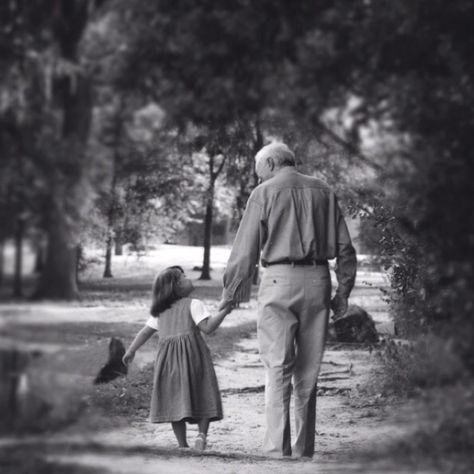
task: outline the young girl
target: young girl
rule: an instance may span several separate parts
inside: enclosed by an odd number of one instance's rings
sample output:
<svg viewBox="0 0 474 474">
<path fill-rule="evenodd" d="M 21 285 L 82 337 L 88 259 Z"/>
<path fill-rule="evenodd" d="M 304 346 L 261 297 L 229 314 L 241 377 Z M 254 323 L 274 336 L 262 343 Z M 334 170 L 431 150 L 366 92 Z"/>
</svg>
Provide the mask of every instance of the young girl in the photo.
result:
<svg viewBox="0 0 474 474">
<path fill-rule="evenodd" d="M 186 277 L 181 267 L 176 266 L 165 269 L 156 276 L 152 289 L 151 316 L 145 325 L 138 333 L 123 357 L 123 361 L 126 366 L 133 360 L 135 353 L 155 332 L 159 330 L 158 350 L 155 362 L 154 379 L 151 406 L 150 421 L 155 423 L 170 422 L 180 447 L 188 447 L 186 436 L 186 422 L 199 424 L 199 433 L 195 442 L 195 449 L 205 450 L 209 422 L 222 419 L 222 405 L 217 380 L 209 350 L 200 332 L 211 333 L 219 326 L 231 309 L 229 305 L 212 317 L 200 300 L 187 298 L 194 288 L 190 279 Z"/>
</svg>

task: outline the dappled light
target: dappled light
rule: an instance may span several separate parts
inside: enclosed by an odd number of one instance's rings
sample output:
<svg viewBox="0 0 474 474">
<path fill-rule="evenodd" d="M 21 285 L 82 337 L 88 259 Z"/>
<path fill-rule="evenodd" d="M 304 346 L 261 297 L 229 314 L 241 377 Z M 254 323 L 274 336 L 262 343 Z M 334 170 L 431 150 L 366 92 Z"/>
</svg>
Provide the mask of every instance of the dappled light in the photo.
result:
<svg viewBox="0 0 474 474">
<path fill-rule="evenodd" d="M 291 473 L 467 472 L 474 461 L 474 221 L 472 214 L 474 167 L 474 123 L 473 2 L 468 0 L 358 0 L 347 2 L 268 0 L 199 1 L 137 0 L 7 0 L 0 7 L 0 467 L 4 474 L 43 473 L 254 472 Z M 158 424 L 148 423 L 151 403 Z"/>
</svg>

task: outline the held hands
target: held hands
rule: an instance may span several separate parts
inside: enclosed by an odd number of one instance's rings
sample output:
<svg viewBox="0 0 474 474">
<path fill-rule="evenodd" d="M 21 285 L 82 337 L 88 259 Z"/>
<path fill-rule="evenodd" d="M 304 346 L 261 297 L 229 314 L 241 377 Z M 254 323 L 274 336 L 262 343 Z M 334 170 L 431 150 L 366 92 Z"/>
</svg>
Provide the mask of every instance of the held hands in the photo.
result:
<svg viewBox="0 0 474 474">
<path fill-rule="evenodd" d="M 209 334 L 216 330 L 220 325 L 224 319 L 233 309 L 231 301 L 221 300 L 218 306 L 218 312 L 214 315 L 206 318 L 198 324 L 199 329 L 205 333 Z"/>
<path fill-rule="evenodd" d="M 135 356 L 135 352 L 129 352 L 127 351 L 124 355 L 122 359 L 123 364 L 128 367 L 129 365 L 133 360 Z"/>
<path fill-rule="evenodd" d="M 331 301 L 331 309 L 333 310 L 334 314 L 332 318 L 334 320 L 336 320 L 342 318 L 347 311 L 348 307 L 348 299 L 336 293 L 332 300 Z"/>
</svg>

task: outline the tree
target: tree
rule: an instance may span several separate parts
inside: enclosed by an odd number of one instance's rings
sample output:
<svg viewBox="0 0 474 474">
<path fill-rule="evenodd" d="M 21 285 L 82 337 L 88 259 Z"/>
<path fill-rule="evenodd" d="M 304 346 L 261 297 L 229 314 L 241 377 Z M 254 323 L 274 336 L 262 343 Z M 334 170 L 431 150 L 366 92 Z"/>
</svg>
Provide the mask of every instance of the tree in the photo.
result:
<svg viewBox="0 0 474 474">
<path fill-rule="evenodd" d="M 309 2 L 300 2 L 296 5 L 283 0 L 275 2 L 266 0 L 255 5 L 245 1 L 227 2 L 212 1 L 204 3 L 195 1 L 177 2 L 160 1 L 152 3 L 141 1 L 124 7 L 124 14 L 131 39 L 128 49 L 129 63 L 123 74 L 122 86 L 140 89 L 166 110 L 170 122 L 184 134 L 190 123 L 201 131 L 201 137 L 207 137 L 208 142 L 201 145 L 209 151 L 209 185 L 206 204 L 207 209 L 204 230 L 204 257 L 202 278 L 209 278 L 208 268 L 212 219 L 214 182 L 223 167 L 215 164 L 218 150 L 227 149 L 220 164 L 230 166 L 239 155 L 233 152 L 232 159 L 227 158 L 232 147 L 236 145 L 236 131 L 244 123 L 255 123 L 259 128 L 261 112 L 273 99 L 273 92 L 267 85 L 272 74 L 280 74 L 286 59 L 294 53 L 294 38 L 302 34 L 308 22 Z M 256 141 L 261 147 L 263 135 L 258 127 Z M 242 193 L 248 193 L 249 179 Z"/>
<path fill-rule="evenodd" d="M 69 198 L 73 213 L 79 211 L 82 203 L 80 196 L 87 187 L 87 178 L 85 172 L 87 143 L 90 129 L 92 106 L 92 86 L 89 73 L 80 67 L 80 42 L 84 35 L 91 15 L 90 2 L 78 0 L 74 2 L 58 1 L 51 26 L 52 37 L 60 52 L 60 59 L 65 69 L 64 73 L 56 77 L 53 92 L 60 105 L 63 116 L 60 133 L 65 145 L 57 154 L 57 164 L 62 176 L 56 176 L 59 182 L 53 183 L 51 210 L 47 225 L 48 249 L 44 270 L 41 275 L 36 297 L 42 297 L 71 299 L 76 297 L 78 293 L 76 279 L 77 243 L 71 222 L 71 211 L 63 206 L 66 192 Z M 66 190 L 63 186 L 65 180 L 68 185 Z"/>
<path fill-rule="evenodd" d="M 222 147 L 224 140 L 218 136 L 213 139 L 206 135 L 199 135 L 196 140 L 197 142 L 202 141 L 206 144 L 203 152 L 207 162 L 207 185 L 204 196 L 205 215 L 204 224 L 203 249 L 204 247 L 202 270 L 200 280 L 208 280 L 211 278 L 210 271 L 210 258 L 212 234 L 212 229 L 215 200 L 215 190 L 216 182 L 223 169 L 228 157 Z"/>
<path fill-rule="evenodd" d="M 11 1 L 2 7 L 2 34 L 0 38 L 0 46 L 6 53 L 3 57 L 5 69 L 10 74 L 16 71 L 19 78 L 25 86 L 18 94 L 28 110 L 27 116 L 19 116 L 17 111 L 15 122 L 22 137 L 22 157 L 34 161 L 38 176 L 48 189 L 42 194 L 47 204 L 43 209 L 41 224 L 45 229 L 48 240 L 48 250 L 44 269 L 40 277 L 37 296 L 69 299 L 77 296 L 76 273 L 76 235 L 74 223 L 79 222 L 91 187 L 91 180 L 86 171 L 93 168 L 87 158 L 86 150 L 91 118 L 92 100 L 92 86 L 89 72 L 81 62 L 81 43 L 93 13 L 104 1 L 75 0 L 71 1 L 57 0 L 53 4 L 40 0 L 33 2 Z M 31 127 L 34 118 L 37 128 Z"/>
<path fill-rule="evenodd" d="M 131 112 L 127 109 L 125 101 L 122 96 L 116 99 L 113 95 L 103 108 L 101 116 L 102 125 L 97 132 L 99 142 L 109 149 L 111 155 L 110 162 L 110 187 L 99 194 L 98 207 L 102 212 L 106 221 L 105 250 L 105 266 L 103 274 L 103 278 L 112 278 L 112 252 L 115 236 L 116 229 L 119 227 L 118 222 L 121 208 L 119 187 L 123 178 L 124 155 L 126 155 L 126 140 L 124 136 L 125 132 L 127 117 Z M 110 90 L 108 95 L 112 95 Z M 97 147 L 99 153 L 100 147 Z"/>
<path fill-rule="evenodd" d="M 362 133 L 370 133 L 380 149 L 382 143 L 393 143 L 390 151 L 376 156 L 379 204 L 373 217 L 385 226 L 386 236 L 380 249 L 390 256 L 394 277 L 393 284 L 404 313 L 408 314 L 419 330 L 436 330 L 445 335 L 452 335 L 460 352 L 469 366 L 474 367 L 472 308 L 474 304 L 471 288 L 474 283 L 474 220 L 469 218 L 473 175 L 472 142 L 474 67 L 469 57 L 474 43 L 469 26 L 474 19 L 474 6 L 467 0 L 452 1 L 448 9 L 443 1 L 409 0 L 395 3 L 387 1 L 351 3 L 350 8 L 342 2 L 335 2 L 323 10 L 312 32 L 299 47 L 300 67 L 295 67 L 295 110 L 317 126 L 321 123 L 322 111 L 332 107 L 346 111 L 351 100 L 357 99 L 358 106 L 353 109 L 344 134 L 357 153 Z"/>
</svg>

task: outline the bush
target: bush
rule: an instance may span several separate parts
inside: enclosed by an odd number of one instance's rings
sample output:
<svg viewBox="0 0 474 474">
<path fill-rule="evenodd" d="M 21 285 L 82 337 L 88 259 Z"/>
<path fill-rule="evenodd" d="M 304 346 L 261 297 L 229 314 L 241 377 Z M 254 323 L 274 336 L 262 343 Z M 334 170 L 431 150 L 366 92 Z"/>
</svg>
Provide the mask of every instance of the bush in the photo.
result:
<svg viewBox="0 0 474 474">
<path fill-rule="evenodd" d="M 471 473 L 474 460 L 474 388 L 473 383 L 464 381 L 453 386 L 430 390 L 412 407 L 413 417 L 417 420 L 418 428 L 397 444 L 390 447 L 392 453 L 396 452 L 399 458 L 421 459 L 424 464 L 428 463 L 437 467 L 436 472 L 451 473 Z"/>
<path fill-rule="evenodd" d="M 383 365 L 382 385 L 384 393 L 403 395 L 412 395 L 421 389 L 444 386 L 458 382 L 466 377 L 467 373 L 465 366 L 455 350 L 452 343 L 432 334 L 418 337 L 415 342 L 404 344 L 389 341 L 380 354 Z"/>
</svg>

